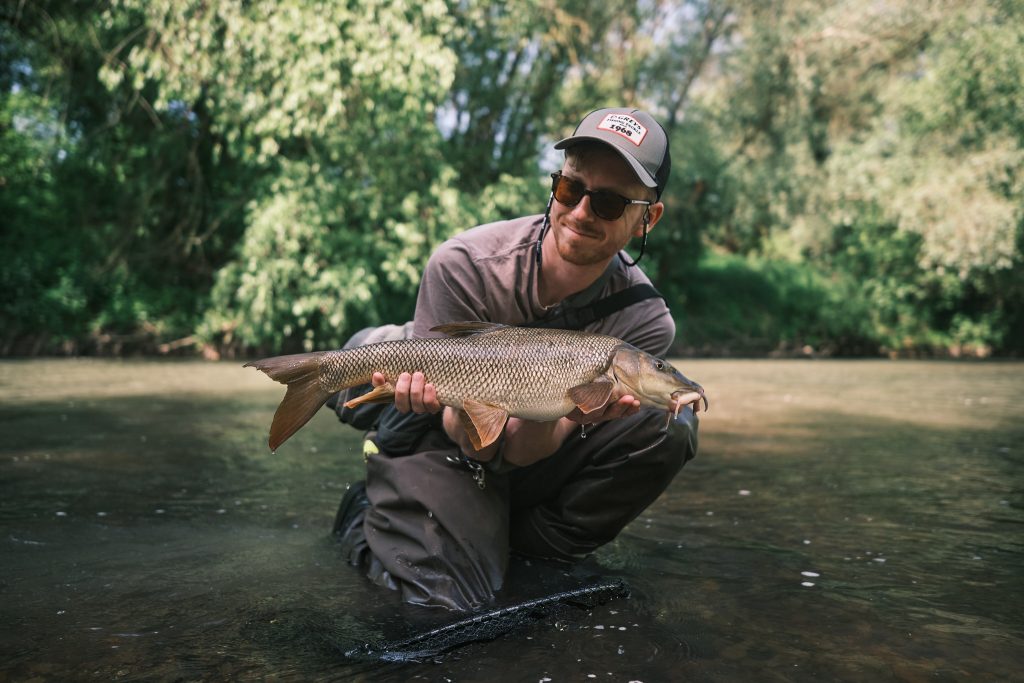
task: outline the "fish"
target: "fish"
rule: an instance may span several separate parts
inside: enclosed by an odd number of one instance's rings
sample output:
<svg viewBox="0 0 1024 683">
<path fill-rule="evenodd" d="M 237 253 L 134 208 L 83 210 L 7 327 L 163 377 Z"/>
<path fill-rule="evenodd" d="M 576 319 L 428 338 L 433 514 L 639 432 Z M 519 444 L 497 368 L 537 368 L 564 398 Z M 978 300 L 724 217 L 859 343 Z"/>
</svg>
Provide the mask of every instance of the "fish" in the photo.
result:
<svg viewBox="0 0 1024 683">
<path fill-rule="evenodd" d="M 431 329 L 446 336 L 381 342 L 346 349 L 277 356 L 245 363 L 288 387 L 272 421 L 268 444 L 273 452 L 312 418 L 331 396 L 342 390 L 370 383 L 375 372 L 384 374 L 385 383 L 345 403 L 349 409 L 367 403 L 393 402 L 396 382 L 400 373 L 422 371 L 427 382 L 434 383 L 439 403 L 456 409 L 474 449 L 480 450 L 497 440 L 509 416 L 538 421 L 554 421 L 578 409 L 586 415 L 629 393 L 644 406 L 668 410 L 668 420 L 688 404 L 708 410 L 708 400 L 701 385 L 684 376 L 667 362 L 614 337 L 573 330 L 531 328 L 484 322 L 455 322 Z"/>
</svg>

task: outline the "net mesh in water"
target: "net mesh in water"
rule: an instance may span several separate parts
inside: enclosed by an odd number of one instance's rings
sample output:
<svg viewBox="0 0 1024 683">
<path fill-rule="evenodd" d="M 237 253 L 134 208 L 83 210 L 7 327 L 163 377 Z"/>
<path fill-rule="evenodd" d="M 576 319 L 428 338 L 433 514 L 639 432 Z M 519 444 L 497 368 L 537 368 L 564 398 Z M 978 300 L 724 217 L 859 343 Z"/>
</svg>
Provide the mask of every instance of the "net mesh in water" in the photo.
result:
<svg viewBox="0 0 1024 683">
<path fill-rule="evenodd" d="M 598 582 L 471 615 L 456 621 L 409 636 L 389 641 L 367 642 L 346 651 L 346 657 L 396 662 L 414 661 L 431 657 L 472 642 L 491 640 L 544 618 L 548 618 L 568 609 L 589 609 L 614 599 L 628 597 L 629 591 L 621 580 L 604 580 Z"/>
</svg>

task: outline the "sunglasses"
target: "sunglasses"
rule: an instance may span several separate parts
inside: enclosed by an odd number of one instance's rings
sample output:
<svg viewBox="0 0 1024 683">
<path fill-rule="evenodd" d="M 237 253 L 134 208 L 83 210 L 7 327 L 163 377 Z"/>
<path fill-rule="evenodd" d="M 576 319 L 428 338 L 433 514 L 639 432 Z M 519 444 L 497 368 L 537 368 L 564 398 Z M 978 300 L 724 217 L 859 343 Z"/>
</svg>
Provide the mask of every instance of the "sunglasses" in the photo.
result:
<svg viewBox="0 0 1024 683">
<path fill-rule="evenodd" d="M 590 196 L 590 206 L 594 214 L 605 220 L 615 220 L 621 217 L 628 205 L 635 204 L 650 206 L 652 202 L 644 200 L 630 199 L 612 192 L 587 189 L 583 183 L 566 177 L 560 172 L 551 173 L 552 183 L 551 193 L 559 203 L 569 207 L 574 207 L 586 196 Z"/>
</svg>

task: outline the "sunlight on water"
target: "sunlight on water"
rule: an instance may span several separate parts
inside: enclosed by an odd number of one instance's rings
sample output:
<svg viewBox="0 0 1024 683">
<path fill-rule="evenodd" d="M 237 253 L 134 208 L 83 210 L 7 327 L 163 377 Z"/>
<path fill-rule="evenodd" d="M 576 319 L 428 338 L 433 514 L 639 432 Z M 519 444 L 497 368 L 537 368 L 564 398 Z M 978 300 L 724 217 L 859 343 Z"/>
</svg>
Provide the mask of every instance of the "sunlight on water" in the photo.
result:
<svg viewBox="0 0 1024 683">
<path fill-rule="evenodd" d="M 631 598 L 541 621 L 495 641 L 470 645 L 423 665 L 345 661 L 340 652 L 419 615 L 348 568 L 328 533 L 338 501 L 363 470 L 359 436 L 324 411 L 273 456 L 266 448 L 267 427 L 284 389 L 236 363 L 63 360 L 0 362 L 0 573 L 0 679 L 212 679 L 223 678 L 476 680 L 515 665 L 517 680 L 945 680 L 1014 678 L 1024 646 L 1022 525 L 1024 521 L 1024 364 L 854 361 L 681 361 L 676 365 L 706 386 L 713 408 L 702 420 L 700 453 L 665 494 L 595 558 L 604 573 L 627 582 Z"/>
</svg>

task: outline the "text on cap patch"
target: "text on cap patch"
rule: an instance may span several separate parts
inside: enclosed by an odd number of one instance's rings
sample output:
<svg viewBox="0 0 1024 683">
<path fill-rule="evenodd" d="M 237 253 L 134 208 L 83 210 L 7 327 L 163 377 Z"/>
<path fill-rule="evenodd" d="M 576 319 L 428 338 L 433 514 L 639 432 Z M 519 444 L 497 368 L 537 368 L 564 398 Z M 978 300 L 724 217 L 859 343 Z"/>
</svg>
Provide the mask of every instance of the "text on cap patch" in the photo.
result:
<svg viewBox="0 0 1024 683">
<path fill-rule="evenodd" d="M 598 130 L 603 130 L 618 134 L 638 146 L 642 143 L 648 132 L 647 128 L 634 118 L 626 114 L 608 114 L 597 126 Z"/>
</svg>

